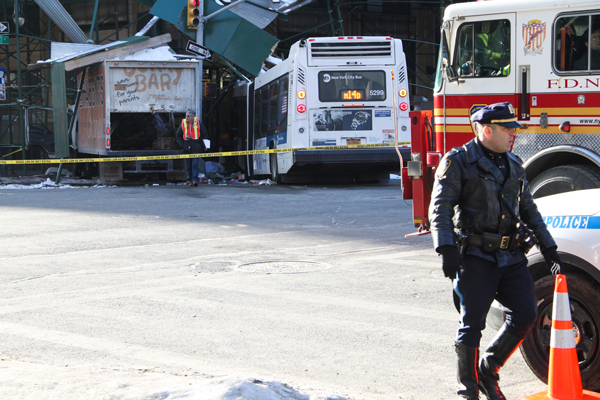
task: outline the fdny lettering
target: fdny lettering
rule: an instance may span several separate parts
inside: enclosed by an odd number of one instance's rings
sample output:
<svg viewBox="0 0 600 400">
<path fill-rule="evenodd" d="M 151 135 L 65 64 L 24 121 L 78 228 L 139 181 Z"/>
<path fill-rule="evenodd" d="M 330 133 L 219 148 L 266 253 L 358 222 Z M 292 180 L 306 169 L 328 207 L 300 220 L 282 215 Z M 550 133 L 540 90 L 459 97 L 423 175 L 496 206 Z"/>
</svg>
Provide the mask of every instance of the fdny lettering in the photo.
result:
<svg viewBox="0 0 600 400">
<path fill-rule="evenodd" d="M 600 216 L 596 216 L 592 217 L 588 216 L 548 216 L 543 218 L 545 223 L 548 228 L 563 229 L 600 229 Z"/>
<path fill-rule="evenodd" d="M 600 88 L 600 78 L 578 78 L 580 79 L 569 78 L 561 79 L 548 79 L 548 89 L 568 89 L 572 88 L 587 89 L 596 89 Z"/>
</svg>

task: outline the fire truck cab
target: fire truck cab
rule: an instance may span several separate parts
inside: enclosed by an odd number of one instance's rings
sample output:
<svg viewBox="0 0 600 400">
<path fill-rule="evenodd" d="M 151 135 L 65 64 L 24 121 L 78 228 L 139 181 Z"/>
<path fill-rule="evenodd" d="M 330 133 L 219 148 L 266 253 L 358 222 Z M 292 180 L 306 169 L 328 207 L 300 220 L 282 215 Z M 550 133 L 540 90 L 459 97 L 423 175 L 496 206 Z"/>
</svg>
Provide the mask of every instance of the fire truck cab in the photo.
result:
<svg viewBox="0 0 600 400">
<path fill-rule="evenodd" d="M 472 139 L 475 133 L 470 123 L 470 115 L 482 106 L 505 101 L 512 103 L 520 123 L 527 128 L 517 130 L 518 134 L 513 150 L 523 160 L 534 198 L 572 190 L 600 187 L 600 6 L 596 0 L 507 0 L 463 3 L 446 7 L 442 29 L 440 51 L 434 92 L 435 150 L 441 154 Z"/>
</svg>

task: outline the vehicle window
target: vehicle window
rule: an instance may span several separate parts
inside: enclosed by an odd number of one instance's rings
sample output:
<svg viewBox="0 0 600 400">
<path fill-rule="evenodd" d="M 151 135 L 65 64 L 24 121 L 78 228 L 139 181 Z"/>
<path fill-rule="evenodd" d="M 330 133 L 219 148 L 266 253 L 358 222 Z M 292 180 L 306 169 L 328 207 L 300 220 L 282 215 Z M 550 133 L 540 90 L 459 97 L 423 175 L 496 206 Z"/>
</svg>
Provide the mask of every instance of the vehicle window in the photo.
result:
<svg viewBox="0 0 600 400">
<path fill-rule="evenodd" d="M 280 92 L 278 110 L 279 108 L 278 129 L 281 133 L 282 132 L 287 130 L 287 125 L 288 93 L 288 79 L 286 75 L 285 77 L 281 78 L 281 86 Z"/>
<path fill-rule="evenodd" d="M 271 98 L 277 96 L 279 92 L 279 84 L 277 80 L 269 85 L 269 93 L 270 91 L 269 97 Z"/>
<path fill-rule="evenodd" d="M 328 102 L 351 101 L 357 100 L 362 101 L 382 101 L 386 99 L 386 83 L 384 71 L 322 71 L 318 73 L 319 87 L 319 100 L 322 102 Z"/>
<path fill-rule="evenodd" d="M 265 101 L 261 103 L 261 132 L 260 136 L 266 136 L 267 134 L 269 118 L 268 111 L 268 101 Z"/>
<path fill-rule="evenodd" d="M 278 133 L 287 131 L 288 101 L 288 96 L 289 76 L 285 75 L 260 88 L 255 91 L 254 122 L 254 138 L 266 137 Z"/>
<path fill-rule="evenodd" d="M 258 90 L 255 94 L 255 102 L 254 109 L 255 107 L 254 114 L 255 115 L 254 122 L 254 133 L 255 137 L 261 137 L 261 133 L 260 131 L 262 118 L 261 117 L 261 112 L 260 93 Z"/>
<path fill-rule="evenodd" d="M 269 116 L 268 112 L 269 98 L 268 99 L 269 91 L 269 86 L 264 86 L 256 91 L 255 96 L 255 131 L 254 133 L 255 137 L 263 137 L 267 136 L 268 132 Z"/>
<path fill-rule="evenodd" d="M 278 116 L 279 112 L 278 101 L 278 89 L 277 84 L 273 84 L 275 85 L 271 85 L 271 93 L 274 94 L 269 101 L 269 127 L 272 128 L 278 126 Z"/>
<path fill-rule="evenodd" d="M 453 66 L 458 75 L 462 77 L 498 77 L 510 75 L 510 22 L 507 20 L 492 20 L 463 24 L 459 29 Z"/>
<path fill-rule="evenodd" d="M 268 86 L 264 86 L 260 89 L 261 97 L 261 101 L 268 101 L 269 97 L 269 93 Z"/>
<path fill-rule="evenodd" d="M 562 16 L 556 20 L 554 28 L 555 51 L 554 52 L 554 65 L 557 71 L 596 71 L 600 70 L 600 14 L 593 14 L 589 15 L 580 15 Z"/>
<path fill-rule="evenodd" d="M 443 68 L 449 64 L 449 57 L 445 29 L 443 28 L 441 36 L 441 44 L 439 49 L 435 80 L 434 91 L 438 92 L 442 86 L 443 72 Z"/>
</svg>

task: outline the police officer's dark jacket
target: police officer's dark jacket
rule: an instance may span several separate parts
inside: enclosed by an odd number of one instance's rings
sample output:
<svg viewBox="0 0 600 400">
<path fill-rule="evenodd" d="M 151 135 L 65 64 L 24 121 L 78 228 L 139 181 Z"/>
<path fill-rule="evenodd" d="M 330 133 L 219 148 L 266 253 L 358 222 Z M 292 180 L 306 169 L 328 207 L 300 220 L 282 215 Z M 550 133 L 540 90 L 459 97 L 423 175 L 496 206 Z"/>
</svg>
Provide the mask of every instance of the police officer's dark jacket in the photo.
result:
<svg viewBox="0 0 600 400">
<path fill-rule="evenodd" d="M 521 159 L 507 151 L 510 173 L 506 180 L 498 167 L 484 154 L 477 137 L 461 147 L 456 147 L 446 154 L 437 170 L 429 212 L 434 248 L 438 251 L 440 246 L 456 244 L 455 228 L 466 234 L 475 234 L 480 235 L 485 232 L 511 235 L 516 229 L 518 221 L 508 210 L 507 204 L 511 206 L 514 212 L 535 234 L 542 249 L 556 245 L 549 232 L 532 198 Z M 511 251 L 498 249 L 490 253 L 483 250 L 481 246 L 467 245 L 465 253 L 496 262 L 501 266 L 513 265 L 525 259 L 524 253 L 520 250 Z"/>
</svg>

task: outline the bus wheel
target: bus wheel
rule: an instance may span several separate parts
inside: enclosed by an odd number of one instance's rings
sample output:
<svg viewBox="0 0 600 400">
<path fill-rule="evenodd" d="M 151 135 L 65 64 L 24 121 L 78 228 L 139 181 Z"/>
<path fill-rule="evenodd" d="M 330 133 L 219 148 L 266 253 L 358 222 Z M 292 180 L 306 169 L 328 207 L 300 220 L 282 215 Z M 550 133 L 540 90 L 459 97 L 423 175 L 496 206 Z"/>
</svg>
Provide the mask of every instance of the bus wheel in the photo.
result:
<svg viewBox="0 0 600 400">
<path fill-rule="evenodd" d="M 590 390 L 598 390 L 600 385 L 600 291 L 598 287 L 583 275 L 575 274 L 567 274 L 569 297 L 573 326 L 576 342 L 576 350 L 583 388 Z M 555 276 L 547 276 L 535 282 L 538 305 L 538 313 L 535 325 L 523 342 L 520 349 L 524 359 L 532 371 L 540 380 L 547 382 L 549 363 L 550 339 L 552 320 L 552 308 L 554 292 Z"/>
<path fill-rule="evenodd" d="M 600 187 L 600 172 L 596 168 L 585 165 L 565 165 L 552 168 L 543 172 L 530 182 L 531 192 L 534 198 L 538 198 L 550 195 L 571 191 L 598 188 Z"/>
<path fill-rule="evenodd" d="M 271 179 L 272 181 L 277 183 L 281 183 L 281 176 L 278 171 L 277 154 L 278 153 L 271 153 L 270 156 L 270 163 Z"/>
</svg>

